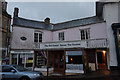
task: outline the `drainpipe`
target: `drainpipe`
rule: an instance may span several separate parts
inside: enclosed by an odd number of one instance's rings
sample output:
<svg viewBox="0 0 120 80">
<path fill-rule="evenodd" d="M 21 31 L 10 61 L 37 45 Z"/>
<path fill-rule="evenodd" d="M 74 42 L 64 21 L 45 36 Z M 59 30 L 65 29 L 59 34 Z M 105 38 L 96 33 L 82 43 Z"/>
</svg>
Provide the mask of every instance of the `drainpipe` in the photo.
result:
<svg viewBox="0 0 120 80">
<path fill-rule="evenodd" d="M 49 76 L 49 54 L 47 49 L 47 76 Z"/>
</svg>

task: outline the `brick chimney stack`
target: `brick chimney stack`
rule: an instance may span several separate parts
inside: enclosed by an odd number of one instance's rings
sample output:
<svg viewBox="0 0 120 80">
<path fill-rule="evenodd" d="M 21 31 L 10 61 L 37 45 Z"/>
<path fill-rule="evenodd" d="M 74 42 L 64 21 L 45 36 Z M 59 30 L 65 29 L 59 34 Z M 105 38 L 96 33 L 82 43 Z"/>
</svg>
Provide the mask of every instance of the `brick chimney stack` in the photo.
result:
<svg viewBox="0 0 120 80">
<path fill-rule="evenodd" d="M 6 11 L 7 9 L 7 2 L 3 1 L 5 2 L 2 2 L 2 7 L 3 11 Z"/>
<path fill-rule="evenodd" d="M 19 9 L 18 8 L 14 8 L 14 17 L 18 17 Z"/>
<path fill-rule="evenodd" d="M 47 17 L 44 21 L 46 25 L 47 24 L 50 24 L 50 18 Z"/>
</svg>

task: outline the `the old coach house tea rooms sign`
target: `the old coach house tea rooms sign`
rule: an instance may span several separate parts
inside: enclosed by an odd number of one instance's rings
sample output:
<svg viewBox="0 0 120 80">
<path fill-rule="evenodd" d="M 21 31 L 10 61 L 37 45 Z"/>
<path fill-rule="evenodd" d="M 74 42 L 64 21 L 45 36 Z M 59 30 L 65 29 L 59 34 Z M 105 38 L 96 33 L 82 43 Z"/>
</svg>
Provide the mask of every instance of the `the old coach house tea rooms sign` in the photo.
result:
<svg viewBox="0 0 120 80">
<path fill-rule="evenodd" d="M 56 43 L 58 42 L 52 43 L 44 43 L 40 44 L 40 49 L 50 49 L 55 48 L 53 49 L 57 48 L 55 49 L 66 48 L 74 48 L 85 47 L 85 42 L 79 41 L 81 42 L 76 41 L 78 42 L 62 42 L 58 43 L 60 42 Z"/>
</svg>

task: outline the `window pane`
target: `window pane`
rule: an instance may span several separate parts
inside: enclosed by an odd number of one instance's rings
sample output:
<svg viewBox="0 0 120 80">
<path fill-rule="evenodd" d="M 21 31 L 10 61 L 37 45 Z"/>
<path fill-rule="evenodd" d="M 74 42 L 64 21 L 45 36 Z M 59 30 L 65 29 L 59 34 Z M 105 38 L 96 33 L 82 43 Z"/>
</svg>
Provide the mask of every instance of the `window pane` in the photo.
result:
<svg viewBox="0 0 120 80">
<path fill-rule="evenodd" d="M 39 34 L 39 42 L 42 42 L 42 34 Z"/>
<path fill-rule="evenodd" d="M 11 72 L 11 70 L 15 70 L 11 67 L 9 66 L 4 66 L 3 68 L 2 66 L 3 72 Z"/>
<path fill-rule="evenodd" d="M 86 30 L 82 30 L 80 31 L 81 35 L 81 40 L 90 39 L 90 30 L 88 29 L 84 29 Z"/>
<path fill-rule="evenodd" d="M 88 30 L 84 31 L 86 32 L 86 39 L 88 39 Z"/>
<path fill-rule="evenodd" d="M 63 64 L 64 60 L 63 62 L 64 58 L 63 60 L 63 54 L 61 52 L 60 55 L 58 56 L 60 56 L 59 60 L 60 68 L 61 68 L 65 67 L 63 66 L 64 62 Z"/>
<path fill-rule="evenodd" d="M 90 29 L 86 30 L 89 32 L 87 32 L 88 34 L 88 39 L 90 39 Z"/>
<path fill-rule="evenodd" d="M 38 42 L 38 33 L 34 33 L 34 42 Z"/>
<path fill-rule="evenodd" d="M 59 39 L 60 41 L 64 40 L 64 32 L 60 32 L 62 33 L 59 33 Z"/>
<path fill-rule="evenodd" d="M 68 58 L 68 63 L 71 64 L 83 64 L 82 57 L 82 55 L 76 55 L 78 56 L 73 55 L 69 55 Z"/>
<path fill-rule="evenodd" d="M 64 33 L 61 33 L 61 37 L 63 41 L 64 39 Z"/>
<path fill-rule="evenodd" d="M 86 39 L 90 39 L 90 35 L 89 30 L 90 29 L 86 30 Z"/>
<path fill-rule="evenodd" d="M 60 38 L 61 38 L 60 34 L 61 36 L 60 32 L 59 34 L 59 40 L 62 40 Z"/>
<path fill-rule="evenodd" d="M 81 30 L 81 40 L 85 40 L 85 35 L 84 30 Z"/>
<path fill-rule="evenodd" d="M 88 56 L 88 62 L 91 63 L 95 63 L 95 54 L 91 53 L 89 53 Z"/>
</svg>

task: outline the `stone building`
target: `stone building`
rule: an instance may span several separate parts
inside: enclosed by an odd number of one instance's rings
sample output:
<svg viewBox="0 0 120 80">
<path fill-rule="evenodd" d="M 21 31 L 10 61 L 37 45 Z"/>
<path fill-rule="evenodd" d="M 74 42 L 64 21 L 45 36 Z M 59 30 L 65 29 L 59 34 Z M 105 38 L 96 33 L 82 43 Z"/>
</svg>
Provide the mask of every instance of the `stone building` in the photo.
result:
<svg viewBox="0 0 120 80">
<path fill-rule="evenodd" d="M 0 51 L 1 49 L 0 53 L 4 64 L 5 60 L 8 60 L 9 58 L 10 46 L 9 48 L 10 42 L 9 43 L 10 39 L 10 31 L 11 19 L 11 15 L 7 13 L 6 8 L 7 10 L 7 2 L 4 1 L 0 2 L 0 10 L 1 8 L 0 17 Z"/>
</svg>

